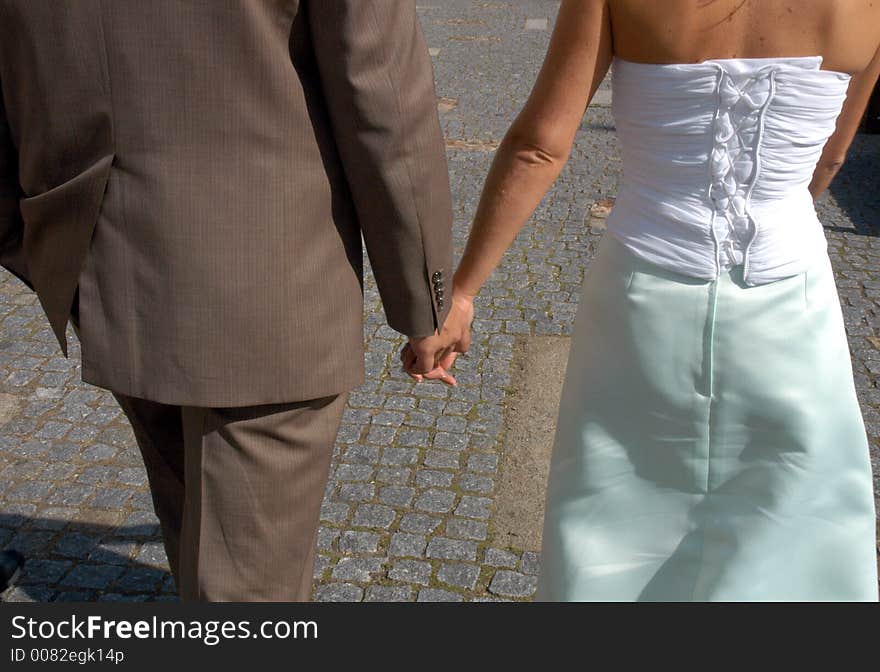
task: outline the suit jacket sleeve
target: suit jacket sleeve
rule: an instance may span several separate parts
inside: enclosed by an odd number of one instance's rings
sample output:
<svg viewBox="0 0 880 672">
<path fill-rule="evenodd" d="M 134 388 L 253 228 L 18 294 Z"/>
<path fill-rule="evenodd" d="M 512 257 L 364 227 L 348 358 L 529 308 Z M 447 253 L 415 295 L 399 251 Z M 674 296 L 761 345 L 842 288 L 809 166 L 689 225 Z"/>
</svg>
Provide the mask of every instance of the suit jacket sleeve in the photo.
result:
<svg viewBox="0 0 880 672">
<path fill-rule="evenodd" d="M 0 88 L 0 264 L 31 287 L 24 258 L 23 239 L 24 228 L 19 206 L 19 200 L 21 193 L 18 177 L 18 158 L 7 121 L 5 107 L 2 95 L 2 88 Z"/>
<path fill-rule="evenodd" d="M 429 336 L 442 325 L 450 305 L 446 284 L 452 273 L 452 211 L 445 148 L 438 117 L 432 65 L 412 0 L 309 0 L 308 15 L 315 55 L 333 128 L 369 256 L 389 324 L 398 331 L 413 337 Z"/>
</svg>

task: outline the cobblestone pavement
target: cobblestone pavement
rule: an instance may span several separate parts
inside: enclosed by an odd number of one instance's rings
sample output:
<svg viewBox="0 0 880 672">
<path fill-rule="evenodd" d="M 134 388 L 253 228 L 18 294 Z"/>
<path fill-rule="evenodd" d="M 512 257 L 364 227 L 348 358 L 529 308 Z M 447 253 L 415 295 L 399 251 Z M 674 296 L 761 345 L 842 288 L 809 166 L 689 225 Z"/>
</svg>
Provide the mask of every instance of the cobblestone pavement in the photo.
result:
<svg viewBox="0 0 880 672">
<path fill-rule="evenodd" d="M 602 232 L 601 201 L 614 196 L 619 166 L 607 88 L 602 87 L 579 132 L 570 164 L 479 299 L 473 352 L 456 365 L 460 387 L 453 391 L 436 385 L 413 386 L 395 365 L 401 338 L 386 326 L 371 278 L 366 291 L 367 383 L 352 394 L 339 436 L 322 514 L 315 594 L 318 600 L 525 600 L 533 596 L 539 559 L 534 552 L 492 546 L 491 533 L 499 460 L 504 448 L 504 415 L 515 343 L 532 335 L 568 335 L 583 274 Z M 0 547 L 16 547 L 30 558 L 19 586 L 5 594 L 6 600 L 171 600 L 174 596 L 142 465 L 129 428 L 108 393 L 80 384 L 77 347 L 69 360 L 62 359 L 36 301 L 18 282 L 2 272 L 0 288 Z M 459 254 L 494 149 L 525 99 L 539 67 L 559 3 L 548 0 L 434 0 L 419 10 L 435 64 L 456 207 L 456 239 Z M 830 196 L 821 203 L 854 357 L 853 363 L 877 473 L 880 438 L 880 193 L 880 137 L 861 136 Z"/>
</svg>

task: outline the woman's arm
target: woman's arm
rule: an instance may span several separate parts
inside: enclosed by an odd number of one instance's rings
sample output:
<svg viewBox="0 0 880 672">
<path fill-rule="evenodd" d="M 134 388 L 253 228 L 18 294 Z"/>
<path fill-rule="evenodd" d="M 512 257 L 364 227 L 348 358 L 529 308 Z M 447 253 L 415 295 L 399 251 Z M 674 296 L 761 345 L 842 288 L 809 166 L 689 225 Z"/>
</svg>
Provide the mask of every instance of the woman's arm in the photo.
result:
<svg viewBox="0 0 880 672">
<path fill-rule="evenodd" d="M 511 127 L 499 148 L 486 181 L 465 252 L 454 278 L 454 292 L 471 301 L 500 262 L 502 257 L 561 171 L 569 156 L 576 132 L 591 98 L 607 72 L 612 58 L 612 49 L 609 13 L 606 0 L 563 0 L 547 55 L 536 83 L 524 108 Z"/>
<path fill-rule="evenodd" d="M 607 72 L 612 58 L 611 30 L 607 0 L 563 0 L 545 61 L 528 101 L 506 135 L 497 153 L 486 181 L 464 255 L 454 277 L 450 312 L 439 333 L 420 342 L 415 350 L 411 341 L 400 354 L 403 366 L 416 380 L 437 379 L 456 384 L 448 372 L 458 354 L 468 352 L 474 298 L 499 263 L 504 254 L 561 171 L 569 156 L 575 135 L 591 98 Z M 433 353 L 435 368 L 427 374 L 421 374 L 427 367 L 424 362 Z"/>
<path fill-rule="evenodd" d="M 846 155 L 856 133 L 880 73 L 880 50 L 879 48 L 869 66 L 862 72 L 852 78 L 848 89 L 847 98 L 837 122 L 836 130 L 826 143 L 814 173 L 809 189 L 814 199 L 818 198 L 829 186 L 845 161 Z"/>
</svg>

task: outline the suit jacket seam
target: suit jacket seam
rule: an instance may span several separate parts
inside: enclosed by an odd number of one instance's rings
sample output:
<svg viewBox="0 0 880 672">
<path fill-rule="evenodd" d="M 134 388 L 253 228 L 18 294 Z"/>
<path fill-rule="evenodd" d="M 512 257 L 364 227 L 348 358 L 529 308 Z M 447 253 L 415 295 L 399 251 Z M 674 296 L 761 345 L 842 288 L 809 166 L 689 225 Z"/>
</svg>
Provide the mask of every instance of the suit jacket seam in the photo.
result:
<svg viewBox="0 0 880 672">
<path fill-rule="evenodd" d="M 118 155 L 116 124 L 116 100 L 113 92 L 112 75 L 109 55 L 107 47 L 105 24 L 105 0 L 99 0 L 99 8 L 98 17 L 102 43 L 103 65 L 105 73 L 106 91 L 110 105 L 110 120 L 111 150 L 114 158 L 108 171 L 107 184 L 102 202 L 97 215 L 98 221 L 106 203 L 106 191 L 110 186 L 114 160 Z M 134 384 L 134 380 L 138 378 L 132 338 L 136 338 L 137 330 L 129 332 L 136 335 L 128 337 L 123 347 L 127 349 L 128 368 L 126 372 L 130 389 Z M 119 213 L 123 230 L 128 231 L 127 209 L 125 195 L 124 180 L 119 180 L 116 185 L 120 192 L 118 197 Z M 131 282 L 131 274 L 127 272 L 124 279 L 125 307 L 126 311 L 133 311 L 133 290 Z M 132 268 L 128 245 L 123 245 L 124 268 L 128 270 Z M 95 222 L 95 231 L 99 222 Z"/>
<path fill-rule="evenodd" d="M 421 270 L 425 284 L 428 284 L 427 272 L 428 258 L 423 227 L 421 211 L 416 193 L 414 173 L 411 164 L 410 142 L 408 136 L 404 134 L 402 142 L 404 150 L 404 159 L 409 185 L 409 193 L 416 218 L 420 247 L 422 251 L 422 259 Z M 398 119 L 401 123 L 405 118 L 399 88 L 395 86 L 390 74 L 386 70 L 385 75 L 390 88 L 393 93 Z M 428 299 L 431 305 L 433 323 L 436 329 L 439 322 L 429 287 L 428 292 Z M 401 79 L 401 72 L 397 67 L 397 63 L 392 59 L 397 77 Z M 413 22 L 419 21 L 413 9 Z"/>
</svg>

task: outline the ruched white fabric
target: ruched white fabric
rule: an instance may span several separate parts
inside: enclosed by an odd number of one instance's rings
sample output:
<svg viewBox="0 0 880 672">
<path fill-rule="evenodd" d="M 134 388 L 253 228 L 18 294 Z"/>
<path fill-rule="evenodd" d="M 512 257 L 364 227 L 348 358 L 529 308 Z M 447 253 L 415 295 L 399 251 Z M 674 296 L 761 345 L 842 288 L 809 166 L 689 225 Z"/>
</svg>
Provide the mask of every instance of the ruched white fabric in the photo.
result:
<svg viewBox="0 0 880 672">
<path fill-rule="evenodd" d="M 608 220 L 608 231 L 637 256 L 681 274 L 712 280 L 736 265 L 743 265 L 745 284 L 755 285 L 797 275 L 826 251 L 826 240 L 807 189 L 826 140 L 831 136 L 847 92 L 850 75 L 820 69 L 822 60 L 819 56 L 764 59 L 721 59 L 692 64 L 640 64 L 616 58 L 613 67 L 613 108 L 623 156 L 623 178 L 615 206 Z"/>
</svg>

